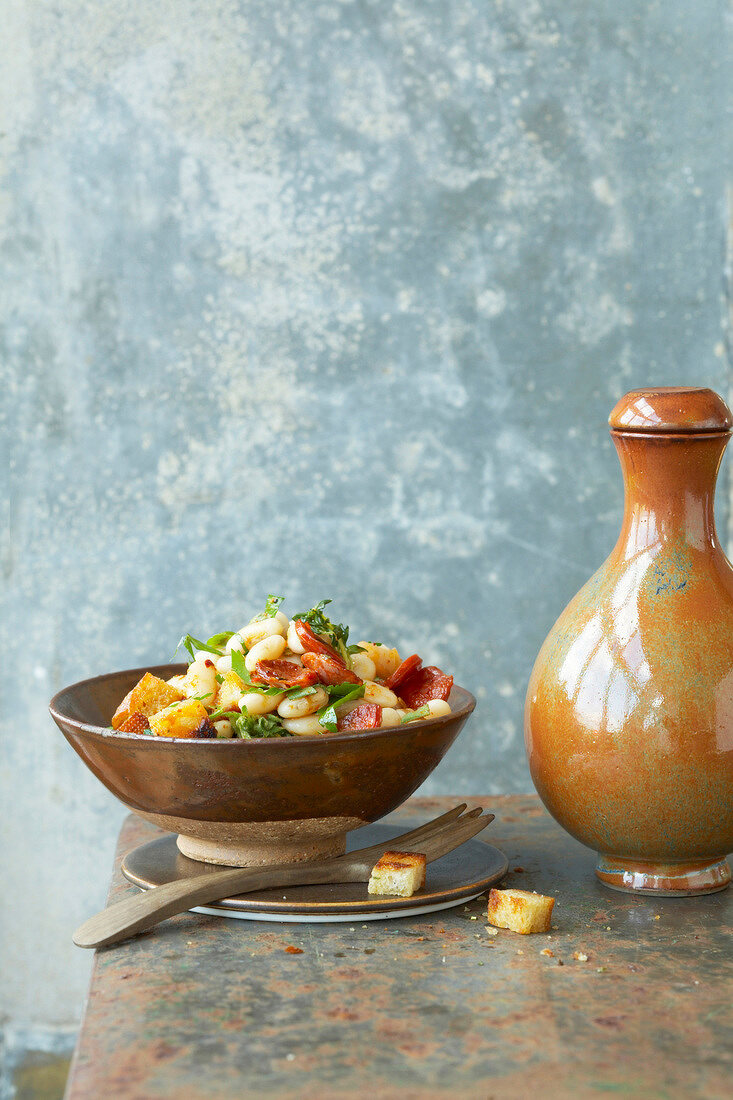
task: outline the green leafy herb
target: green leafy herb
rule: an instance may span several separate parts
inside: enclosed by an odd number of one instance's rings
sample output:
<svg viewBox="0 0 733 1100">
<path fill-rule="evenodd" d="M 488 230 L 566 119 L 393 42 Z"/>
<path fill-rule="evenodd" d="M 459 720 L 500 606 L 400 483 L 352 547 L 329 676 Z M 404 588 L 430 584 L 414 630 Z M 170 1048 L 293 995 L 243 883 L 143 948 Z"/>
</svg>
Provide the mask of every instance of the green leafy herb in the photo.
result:
<svg viewBox="0 0 733 1100">
<path fill-rule="evenodd" d="M 318 689 L 314 686 L 308 686 L 306 687 L 294 688 L 286 691 L 286 694 L 289 699 L 299 699 L 314 694 Z"/>
<path fill-rule="evenodd" d="M 429 704 L 425 704 L 414 710 L 407 711 L 401 719 L 401 725 L 413 720 L 429 717 L 430 713 L 430 709 Z"/>
<path fill-rule="evenodd" d="M 179 649 L 183 646 L 189 653 L 193 661 L 195 651 L 200 650 L 214 654 L 218 657 L 223 655 L 223 647 L 216 647 L 212 644 L 200 640 L 189 634 L 182 636 L 175 650 L 174 656 L 177 654 Z"/>
<path fill-rule="evenodd" d="M 220 709 L 213 712 L 209 715 L 209 720 L 212 722 L 226 718 L 232 721 L 240 716 L 240 711 L 232 711 L 225 709 Z"/>
<path fill-rule="evenodd" d="M 231 637 L 233 637 L 234 632 L 225 631 L 214 635 L 207 640 L 207 645 L 217 647 L 224 647 Z"/>
<path fill-rule="evenodd" d="M 343 701 L 343 697 L 360 688 L 363 696 L 363 685 L 356 685 L 352 682 L 343 682 L 343 683 L 332 685 L 318 685 L 325 687 L 330 699 L 336 699 L 340 702 Z"/>
<path fill-rule="evenodd" d="M 331 732 L 337 731 L 337 722 L 336 707 L 364 696 L 365 689 L 363 684 L 355 685 L 351 684 L 329 685 L 329 696 L 335 700 L 317 711 L 320 724 Z M 333 688 L 348 690 L 337 693 Z"/>
<path fill-rule="evenodd" d="M 272 594 L 268 594 L 266 602 L 265 613 L 266 617 L 274 618 L 285 598 L 284 596 L 276 596 Z"/>
<path fill-rule="evenodd" d="M 252 739 L 293 736 L 284 728 L 280 719 L 272 714 L 253 716 L 243 712 L 233 723 L 236 736 L 242 739 Z"/>
<path fill-rule="evenodd" d="M 231 657 L 232 671 L 246 684 L 251 686 L 251 678 L 249 672 L 246 667 L 244 656 L 239 650 L 231 650 Z"/>
<path fill-rule="evenodd" d="M 324 613 L 324 608 L 332 602 L 329 598 L 321 601 L 308 611 L 294 615 L 292 619 L 300 619 L 309 624 L 315 633 L 326 639 L 340 654 L 347 665 L 349 652 L 348 645 L 349 627 L 342 624 L 337 624 L 331 621 Z"/>
<path fill-rule="evenodd" d="M 215 679 L 218 684 L 220 684 L 224 682 L 224 677 L 221 673 L 216 673 L 215 675 Z"/>
<path fill-rule="evenodd" d="M 268 594 L 264 611 L 257 615 L 252 621 L 257 622 L 261 621 L 267 618 L 274 618 L 276 615 L 285 597 Z"/>
<path fill-rule="evenodd" d="M 357 644 L 353 644 L 346 647 L 349 655 L 352 655 L 358 653 L 363 653 L 367 651 L 361 646 Z"/>
</svg>

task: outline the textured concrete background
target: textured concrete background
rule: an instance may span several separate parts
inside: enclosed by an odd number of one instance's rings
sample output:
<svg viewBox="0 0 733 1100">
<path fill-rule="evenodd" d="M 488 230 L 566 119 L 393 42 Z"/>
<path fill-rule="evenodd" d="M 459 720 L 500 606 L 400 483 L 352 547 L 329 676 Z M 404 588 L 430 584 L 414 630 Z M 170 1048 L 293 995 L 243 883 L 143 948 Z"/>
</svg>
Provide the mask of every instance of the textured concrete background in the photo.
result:
<svg viewBox="0 0 733 1100">
<path fill-rule="evenodd" d="M 70 929 L 102 904 L 121 808 L 79 763 L 46 716 L 47 699 L 65 681 L 167 658 L 180 633 L 239 627 L 270 590 L 288 594 L 290 609 L 329 595 L 357 633 L 421 651 L 478 693 L 481 708 L 426 792 L 528 790 L 521 736 L 522 698 L 534 655 L 559 610 L 610 550 L 619 525 L 622 484 L 604 421 L 619 394 L 636 385 L 687 382 L 729 390 L 724 324 L 724 175 L 728 149 L 725 5 L 547 0 L 418 0 L 305 3 L 300 0 L 114 0 L 1 1 L 1 181 L 3 497 L 2 686 L 3 880 L 2 1001 L 11 1047 L 33 1033 L 49 1046 L 80 1014 L 89 958 L 71 947 Z"/>
</svg>

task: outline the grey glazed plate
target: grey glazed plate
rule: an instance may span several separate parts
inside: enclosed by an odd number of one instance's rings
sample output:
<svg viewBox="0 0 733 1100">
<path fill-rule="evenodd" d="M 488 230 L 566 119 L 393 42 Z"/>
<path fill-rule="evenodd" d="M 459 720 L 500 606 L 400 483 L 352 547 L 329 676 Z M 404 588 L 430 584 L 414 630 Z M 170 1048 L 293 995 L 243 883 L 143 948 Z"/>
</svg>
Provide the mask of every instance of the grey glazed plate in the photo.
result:
<svg viewBox="0 0 733 1100">
<path fill-rule="evenodd" d="M 506 874 L 508 863 L 502 852 L 478 839 L 473 839 L 428 866 L 425 887 L 410 898 L 369 896 L 366 882 L 280 888 L 231 897 L 191 911 L 213 915 L 265 921 L 311 923 L 381 920 L 423 914 L 449 908 L 477 897 Z M 221 870 L 221 868 L 188 859 L 177 850 L 175 835 L 169 834 L 132 850 L 124 859 L 121 869 L 130 882 L 143 889 L 150 889 L 165 883 Z M 401 822 L 399 827 L 380 824 L 369 825 L 349 835 L 347 848 L 351 850 L 390 840 L 416 826 L 420 822 Z"/>
</svg>

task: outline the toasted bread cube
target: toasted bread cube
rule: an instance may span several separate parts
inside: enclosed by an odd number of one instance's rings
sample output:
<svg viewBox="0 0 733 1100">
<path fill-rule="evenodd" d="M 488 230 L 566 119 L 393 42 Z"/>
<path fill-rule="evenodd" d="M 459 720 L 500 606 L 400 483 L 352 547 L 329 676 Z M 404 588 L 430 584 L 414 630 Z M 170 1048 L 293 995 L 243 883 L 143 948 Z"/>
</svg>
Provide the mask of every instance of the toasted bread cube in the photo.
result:
<svg viewBox="0 0 733 1100">
<path fill-rule="evenodd" d="M 141 734 L 150 729 L 149 728 L 148 718 L 140 712 L 135 712 L 118 728 L 118 732 Z"/>
<path fill-rule="evenodd" d="M 174 702 L 184 698 L 183 692 L 148 672 L 140 680 L 122 702 L 112 718 L 112 726 L 117 729 L 134 713 L 139 713 L 149 717 Z"/>
<path fill-rule="evenodd" d="M 519 889 L 510 888 L 505 890 L 490 889 L 488 905 L 488 922 L 496 927 L 508 929 L 520 934 L 527 934 L 549 932 L 551 925 L 551 917 L 555 898 Z"/>
<path fill-rule="evenodd" d="M 238 707 L 240 697 L 245 691 L 245 685 L 241 679 L 235 672 L 230 670 L 224 674 L 222 681 L 218 686 L 216 698 L 216 708 L 220 710 L 225 709 L 230 710 Z"/>
<path fill-rule="evenodd" d="M 359 646 L 364 649 L 375 665 L 377 676 L 382 679 L 387 679 L 399 666 L 402 660 L 396 648 L 390 648 L 378 643 L 359 641 Z"/>
<path fill-rule="evenodd" d="M 130 702 L 132 695 L 132 688 L 120 703 L 111 720 L 111 724 L 113 728 L 118 729 L 131 717 L 131 711 Z"/>
<path fill-rule="evenodd" d="M 372 870 L 368 885 L 368 893 L 374 895 L 386 895 L 407 897 L 411 896 L 425 884 L 426 856 L 421 853 L 410 853 L 389 851 L 384 853 Z"/>
<path fill-rule="evenodd" d="M 170 678 L 166 681 L 168 685 L 173 687 L 183 694 L 185 690 L 186 679 L 185 675 L 177 675 Z"/>
<path fill-rule="evenodd" d="M 207 711 L 200 701 L 192 699 L 174 703 L 150 717 L 149 722 L 150 728 L 155 735 L 159 736 L 179 738 L 193 738 L 201 723 L 208 718 Z"/>
</svg>

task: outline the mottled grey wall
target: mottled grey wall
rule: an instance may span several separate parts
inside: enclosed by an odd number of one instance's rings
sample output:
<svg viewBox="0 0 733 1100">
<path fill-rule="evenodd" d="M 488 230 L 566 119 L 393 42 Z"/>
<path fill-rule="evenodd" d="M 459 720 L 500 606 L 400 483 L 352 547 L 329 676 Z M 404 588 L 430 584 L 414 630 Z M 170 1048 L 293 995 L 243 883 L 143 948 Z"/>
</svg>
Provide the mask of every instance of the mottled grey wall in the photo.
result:
<svg viewBox="0 0 733 1100">
<path fill-rule="evenodd" d="M 604 422 L 618 395 L 635 385 L 684 382 L 729 389 L 724 329 L 724 169 L 729 144 L 723 3 L 500 0 L 418 0 L 311 3 L 300 0 L 39 0 L 2 3 L 1 351 L 4 494 L 2 625 L 2 777 L 7 835 L 3 848 L 3 1009 L 14 1026 L 62 1026 L 79 1017 L 89 958 L 71 947 L 70 929 L 102 903 L 121 808 L 84 769 L 47 718 L 46 701 L 59 686 L 87 675 L 167 658 L 179 634 L 239 626 L 269 591 L 288 593 L 291 608 L 329 595 L 358 634 L 396 642 L 444 665 L 480 697 L 476 717 L 425 789 L 452 793 L 528 789 L 521 734 L 522 699 L 533 656 L 558 612 L 611 548 L 618 527 L 622 485 Z"/>
</svg>

